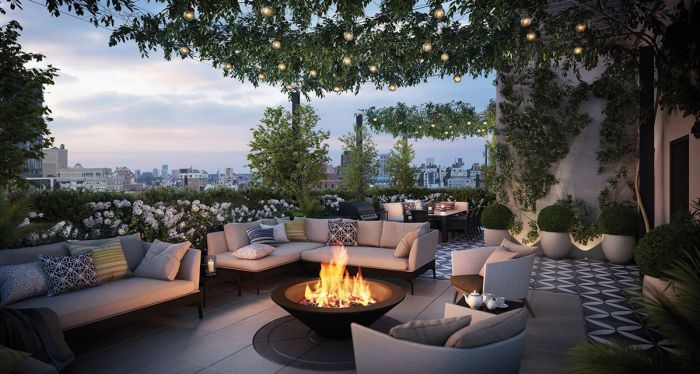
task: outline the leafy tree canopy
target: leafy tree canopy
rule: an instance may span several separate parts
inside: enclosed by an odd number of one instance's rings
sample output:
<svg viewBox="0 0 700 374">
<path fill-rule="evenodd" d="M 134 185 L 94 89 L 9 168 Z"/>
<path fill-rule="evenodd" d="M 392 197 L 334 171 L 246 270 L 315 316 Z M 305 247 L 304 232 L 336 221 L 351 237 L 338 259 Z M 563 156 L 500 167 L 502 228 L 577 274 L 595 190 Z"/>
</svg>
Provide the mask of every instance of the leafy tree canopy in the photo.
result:
<svg viewBox="0 0 700 374">
<path fill-rule="evenodd" d="M 353 131 L 345 135 L 340 138 L 344 151 L 348 152 L 349 163 L 340 166 L 339 170 L 341 177 L 341 188 L 349 193 L 356 199 L 364 199 L 372 181 L 378 170 L 378 151 L 368 131 L 363 131 L 362 126 L 355 126 Z"/>
<path fill-rule="evenodd" d="M 412 147 L 408 142 L 407 138 L 402 138 L 395 143 L 386 162 L 386 170 L 391 179 L 390 186 L 397 189 L 403 193 L 411 189 L 415 184 L 418 168 L 411 165 L 415 156 L 415 152 Z"/>
</svg>

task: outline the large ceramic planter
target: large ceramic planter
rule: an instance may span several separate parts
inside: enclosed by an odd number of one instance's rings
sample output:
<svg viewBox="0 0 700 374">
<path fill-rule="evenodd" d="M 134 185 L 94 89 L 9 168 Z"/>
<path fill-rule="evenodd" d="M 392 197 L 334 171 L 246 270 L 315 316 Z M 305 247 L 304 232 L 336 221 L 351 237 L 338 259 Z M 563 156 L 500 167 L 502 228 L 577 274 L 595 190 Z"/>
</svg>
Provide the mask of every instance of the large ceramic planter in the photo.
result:
<svg viewBox="0 0 700 374">
<path fill-rule="evenodd" d="M 631 236 L 617 235 L 603 234 L 602 243 L 602 249 L 608 261 L 618 264 L 628 263 L 634 257 L 635 237 Z"/>
<path fill-rule="evenodd" d="M 643 280 L 643 293 L 644 299 L 648 301 L 656 299 L 659 295 L 663 295 L 673 302 L 676 302 L 676 297 L 672 283 L 665 280 L 647 275 L 644 275 Z"/>
<path fill-rule="evenodd" d="M 541 231 L 540 244 L 545 255 L 552 258 L 562 258 L 566 257 L 570 250 L 571 246 L 571 241 L 569 233 L 564 233 Z"/>
<path fill-rule="evenodd" d="M 488 229 L 484 227 L 484 241 L 486 246 L 498 246 L 502 243 L 503 239 L 508 238 L 508 230 Z"/>
</svg>

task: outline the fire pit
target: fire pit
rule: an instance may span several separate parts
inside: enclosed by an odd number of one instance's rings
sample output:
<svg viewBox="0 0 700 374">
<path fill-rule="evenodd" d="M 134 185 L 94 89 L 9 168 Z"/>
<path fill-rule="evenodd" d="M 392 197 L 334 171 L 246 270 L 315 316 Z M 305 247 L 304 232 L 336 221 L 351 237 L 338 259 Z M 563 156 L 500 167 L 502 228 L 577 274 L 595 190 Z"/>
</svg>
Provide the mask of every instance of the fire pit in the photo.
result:
<svg viewBox="0 0 700 374">
<path fill-rule="evenodd" d="M 346 270 L 347 252 L 343 247 L 336 247 L 334 251 L 334 256 L 330 263 L 321 264 L 320 278 L 302 281 L 295 281 L 280 285 L 272 291 L 271 297 L 273 301 L 317 333 L 325 338 L 336 339 L 344 339 L 350 337 L 350 323 L 356 323 L 368 326 L 377 320 L 399 303 L 405 298 L 405 290 L 391 283 L 375 280 L 364 279 L 359 269 L 357 275 L 352 278 Z"/>
</svg>

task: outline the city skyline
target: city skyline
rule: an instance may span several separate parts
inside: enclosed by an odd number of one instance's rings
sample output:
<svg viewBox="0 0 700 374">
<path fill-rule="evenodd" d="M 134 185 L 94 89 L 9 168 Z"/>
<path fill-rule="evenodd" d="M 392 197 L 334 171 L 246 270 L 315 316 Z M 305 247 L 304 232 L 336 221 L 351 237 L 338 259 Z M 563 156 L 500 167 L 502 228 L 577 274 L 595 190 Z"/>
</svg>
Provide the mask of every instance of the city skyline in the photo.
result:
<svg viewBox="0 0 700 374">
<path fill-rule="evenodd" d="M 251 128 L 256 126 L 266 107 L 281 105 L 288 109 L 292 106 L 287 97 L 277 88 L 262 84 L 259 88 L 222 77 L 221 73 L 207 64 L 191 60 L 163 61 L 159 51 L 152 52 L 152 59 L 142 59 L 134 45 L 130 44 L 108 47 L 108 31 L 71 17 L 52 18 L 43 7 L 28 2 L 22 11 L 11 11 L 0 17 L 3 22 L 17 18 L 25 28 L 20 40 L 26 50 L 46 54 L 46 62 L 61 69 L 54 85 L 46 88 L 46 103 L 53 111 L 50 129 L 57 145 L 64 144 L 71 149 L 71 164 L 79 162 L 87 166 L 128 166 L 133 169 L 150 169 L 155 164 L 167 163 L 173 167 L 195 167 L 210 170 L 232 167 L 239 172 L 244 172 Z M 471 80 L 465 78 L 460 85 L 449 79 L 431 78 L 428 83 L 409 88 L 400 87 L 396 92 L 378 91 L 372 86 L 363 86 L 359 96 L 349 93 L 302 101 L 313 106 L 321 118 L 319 128 L 330 132 L 330 157 L 338 164 L 342 150 L 338 138 L 351 131 L 355 113 L 370 106 L 388 106 L 400 101 L 410 104 L 421 104 L 428 98 L 435 102 L 447 102 L 455 98 L 472 104 L 479 110 L 483 110 L 496 93 L 490 77 Z M 457 154 L 468 162 L 483 160 L 483 137 L 451 141 L 434 141 L 426 139 L 414 143 L 417 161 L 432 156 L 442 163 L 449 163 Z M 374 137 L 381 153 L 388 152 L 395 140 L 391 135 L 379 134 Z"/>
</svg>

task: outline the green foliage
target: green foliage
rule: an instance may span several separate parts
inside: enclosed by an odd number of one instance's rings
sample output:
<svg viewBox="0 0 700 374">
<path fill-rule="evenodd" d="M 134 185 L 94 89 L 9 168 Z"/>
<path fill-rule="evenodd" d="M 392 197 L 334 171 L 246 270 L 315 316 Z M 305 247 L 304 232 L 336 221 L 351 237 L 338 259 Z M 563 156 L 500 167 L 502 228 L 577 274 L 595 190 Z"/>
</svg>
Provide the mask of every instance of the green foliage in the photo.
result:
<svg viewBox="0 0 700 374">
<path fill-rule="evenodd" d="M 648 275 L 659 278 L 663 278 L 664 274 L 664 270 L 669 268 L 685 251 L 689 251 L 700 246 L 700 224 L 689 216 L 680 216 L 673 219 L 671 223 L 659 225 L 644 235 L 638 243 L 634 254 L 635 260 L 638 265 L 642 274 Z"/>
<path fill-rule="evenodd" d="M 622 166 L 615 171 L 614 175 L 607 179 L 607 186 L 602 189 L 599 195 L 598 200 L 599 208 L 603 209 L 609 205 L 615 203 L 632 206 L 636 200 L 636 196 L 634 193 L 634 183 L 632 179 L 628 177 L 626 168 Z M 626 191 L 629 192 L 629 197 L 632 201 L 619 196 Z"/>
<path fill-rule="evenodd" d="M 632 207 L 616 203 L 614 203 L 607 206 L 601 210 L 598 220 L 598 224 L 602 234 L 616 235 L 635 236 L 638 230 L 638 218 L 637 213 Z"/>
<path fill-rule="evenodd" d="M 570 352 L 570 358 L 572 363 L 570 367 L 572 373 L 581 374 L 598 373 L 596 374 L 643 373 L 678 373 L 680 368 L 672 361 L 667 360 L 663 355 L 652 349 L 648 350 L 643 350 L 629 346 L 624 346 L 613 344 L 606 344 L 595 342 L 589 342 L 575 347 Z"/>
<path fill-rule="evenodd" d="M 410 189 L 414 186 L 418 169 L 411 165 L 415 156 L 415 152 L 412 147 L 408 142 L 407 138 L 404 137 L 396 142 L 386 162 L 386 170 L 391 179 L 390 185 L 405 194 Z"/>
<path fill-rule="evenodd" d="M 569 231 L 576 242 L 586 245 L 591 240 L 601 235 L 598 225 L 594 221 L 595 217 L 593 216 L 591 207 L 584 201 L 580 199 L 573 199 L 569 194 L 567 198 L 558 200 L 555 204 L 564 206 L 573 213 L 574 218 L 570 225 Z"/>
<path fill-rule="evenodd" d="M 488 205 L 483 211 L 481 218 L 481 222 L 484 228 L 499 230 L 507 230 L 511 228 L 513 224 L 514 218 L 513 214 L 509 208 L 502 204 L 498 203 Z"/>
<path fill-rule="evenodd" d="M 320 217 L 322 214 L 322 208 L 319 199 L 308 196 L 302 200 L 299 204 L 299 210 L 296 215 L 297 216 L 313 218 L 314 217 Z"/>
<path fill-rule="evenodd" d="M 0 249 L 5 249 L 11 247 L 27 235 L 33 231 L 41 228 L 41 225 L 29 223 L 28 219 L 31 209 L 29 202 L 26 198 L 22 197 L 18 198 L 11 202 L 4 193 L 0 193 Z"/>
<path fill-rule="evenodd" d="M 568 232 L 575 220 L 574 215 L 570 207 L 562 204 L 553 204 L 541 210 L 538 215 L 537 224 L 540 230 L 550 232 L 557 232 L 561 233 Z"/>
<path fill-rule="evenodd" d="M 454 102 L 443 104 L 429 102 L 418 106 L 409 106 L 400 102 L 394 106 L 379 108 L 371 107 L 363 111 L 366 117 L 366 123 L 376 131 L 389 133 L 397 137 L 402 137 L 419 139 L 425 137 L 443 140 L 469 136 L 482 136 L 492 131 L 495 123 L 495 117 L 490 118 L 487 111 L 481 114 L 477 113 L 474 107 L 466 103 Z M 492 106 L 496 104 L 492 101 Z"/>
<path fill-rule="evenodd" d="M 341 189 L 347 191 L 353 199 L 363 199 L 366 195 L 373 178 L 377 173 L 379 167 L 377 150 L 376 145 L 372 140 L 371 135 L 360 127 L 355 126 L 354 131 L 345 135 L 340 138 L 344 151 L 348 152 L 350 160 L 348 164 L 339 166 L 339 171 L 341 179 Z"/>
<path fill-rule="evenodd" d="M 0 29 L 0 124 L 0 166 L 0 189 L 12 184 L 23 184 L 27 182 L 19 175 L 24 171 L 26 160 L 43 158 L 42 149 L 51 146 L 53 139 L 49 135 L 48 123 L 52 120 L 49 116 L 51 110 L 43 104 L 43 86 L 52 85 L 58 70 L 50 65 L 45 68 L 28 67 L 43 62 L 45 55 L 25 52 L 18 42 L 22 28 L 18 22 L 12 20 Z"/>
<path fill-rule="evenodd" d="M 300 200 L 307 195 L 312 186 L 316 184 L 326 176 L 325 166 L 330 160 L 328 153 L 328 144 L 323 143 L 329 138 L 329 132 L 314 130 L 319 120 L 312 107 L 301 105 L 298 109 L 298 119 L 281 107 L 267 108 L 258 126 L 252 130 L 253 138 L 249 144 L 250 150 L 247 157 L 254 181 L 259 181 L 261 187 L 268 188 L 276 192 L 293 196 Z"/>
</svg>

